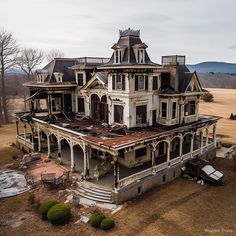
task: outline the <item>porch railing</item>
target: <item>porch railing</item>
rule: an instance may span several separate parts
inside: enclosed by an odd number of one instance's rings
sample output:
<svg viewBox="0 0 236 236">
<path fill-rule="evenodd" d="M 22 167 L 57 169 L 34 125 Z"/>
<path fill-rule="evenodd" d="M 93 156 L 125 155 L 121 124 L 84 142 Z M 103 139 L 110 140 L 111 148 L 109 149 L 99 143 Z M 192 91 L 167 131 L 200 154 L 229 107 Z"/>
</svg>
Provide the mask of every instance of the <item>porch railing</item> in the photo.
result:
<svg viewBox="0 0 236 236">
<path fill-rule="evenodd" d="M 29 140 L 27 139 L 30 139 L 30 134 L 26 134 L 26 137 L 23 136 L 25 135 L 17 135 L 16 140 L 17 138 L 17 142 L 21 144 L 26 147 L 27 147 L 32 150 L 34 150 L 34 144 Z"/>
<path fill-rule="evenodd" d="M 160 164 L 147 169 L 137 173 L 131 175 L 119 180 L 119 188 L 124 187 L 147 176 L 154 175 L 158 172 L 167 168 L 168 168 L 168 163 L 166 162 L 161 164 Z M 175 158 L 169 161 L 170 165 L 171 166 L 175 165 L 181 162 L 181 160 L 185 161 L 187 160 L 195 157 L 201 153 L 201 148 L 198 149 L 193 151 L 193 153 L 189 153 L 182 155 L 182 158 L 180 157 Z M 210 143 L 210 144 L 204 147 L 203 148 L 203 152 L 205 152 L 214 148 L 214 143 Z"/>
</svg>

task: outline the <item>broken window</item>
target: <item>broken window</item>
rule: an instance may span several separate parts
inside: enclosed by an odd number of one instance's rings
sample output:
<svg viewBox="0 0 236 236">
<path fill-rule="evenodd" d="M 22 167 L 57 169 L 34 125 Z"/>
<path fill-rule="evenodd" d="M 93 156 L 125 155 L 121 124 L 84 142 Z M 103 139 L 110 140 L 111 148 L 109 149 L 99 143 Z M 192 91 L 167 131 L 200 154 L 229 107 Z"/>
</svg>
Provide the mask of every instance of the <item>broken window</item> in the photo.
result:
<svg viewBox="0 0 236 236">
<path fill-rule="evenodd" d="M 172 119 L 175 119 L 176 117 L 176 102 L 173 102 L 172 105 Z"/>
<path fill-rule="evenodd" d="M 147 115 L 147 107 L 146 105 L 142 105 L 140 106 L 136 106 L 136 124 L 146 124 L 147 120 L 146 121 L 147 117 L 146 119 Z"/>
<path fill-rule="evenodd" d="M 158 82 L 158 77 L 157 76 L 153 76 L 153 90 L 157 90 L 158 88 L 157 84 Z"/>
<path fill-rule="evenodd" d="M 167 118 L 167 103 L 166 102 L 162 102 L 161 105 L 161 117 L 163 118 Z"/>
<path fill-rule="evenodd" d="M 148 89 L 148 76 L 140 75 L 136 75 L 135 78 L 135 91 L 149 90 Z"/>
<path fill-rule="evenodd" d="M 77 75 L 77 79 L 78 83 L 77 81 L 78 85 L 79 86 L 83 86 L 84 84 L 83 80 L 84 78 L 83 73 L 78 73 Z"/>
<path fill-rule="evenodd" d="M 123 124 L 123 106 L 119 105 L 114 105 L 114 122 Z"/>
<path fill-rule="evenodd" d="M 146 156 L 147 152 L 146 147 L 145 147 L 135 150 L 135 158 L 137 158 L 141 157 Z"/>
<path fill-rule="evenodd" d="M 112 78 L 112 89 L 115 90 L 125 90 L 125 75 L 113 75 Z"/>
<path fill-rule="evenodd" d="M 79 96 L 78 101 L 78 112 L 84 113 L 85 111 L 84 102 L 84 98 L 80 98 Z"/>
</svg>

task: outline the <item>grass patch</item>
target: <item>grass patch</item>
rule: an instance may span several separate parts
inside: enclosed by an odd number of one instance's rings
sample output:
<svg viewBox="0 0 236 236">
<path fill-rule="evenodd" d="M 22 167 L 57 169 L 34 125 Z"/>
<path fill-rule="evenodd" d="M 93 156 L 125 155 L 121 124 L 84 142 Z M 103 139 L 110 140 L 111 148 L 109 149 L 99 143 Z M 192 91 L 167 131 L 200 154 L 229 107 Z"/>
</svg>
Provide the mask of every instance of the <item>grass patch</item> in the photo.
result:
<svg viewBox="0 0 236 236">
<path fill-rule="evenodd" d="M 28 201 L 30 194 L 29 192 L 26 192 L 19 195 L 12 197 L 4 198 L 0 199 L 0 206 L 1 214 L 12 212 L 20 211 L 20 210 L 23 206 L 28 205 Z"/>
<path fill-rule="evenodd" d="M 21 154 L 21 151 L 18 149 L 14 147 L 2 147 L 4 148 L 0 148 L 0 166 L 3 166 L 10 163 L 14 161 L 15 157 Z"/>
</svg>

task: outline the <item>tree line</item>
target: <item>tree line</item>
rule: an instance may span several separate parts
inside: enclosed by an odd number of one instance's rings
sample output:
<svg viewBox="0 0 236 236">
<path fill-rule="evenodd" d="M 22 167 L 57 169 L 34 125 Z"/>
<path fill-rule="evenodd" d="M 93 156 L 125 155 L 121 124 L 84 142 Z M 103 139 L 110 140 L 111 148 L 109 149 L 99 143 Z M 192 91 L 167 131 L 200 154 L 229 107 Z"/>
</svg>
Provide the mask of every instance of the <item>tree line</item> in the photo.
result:
<svg viewBox="0 0 236 236">
<path fill-rule="evenodd" d="M 43 51 L 35 48 L 31 48 L 21 47 L 20 46 L 12 33 L 5 30 L 6 29 L 1 29 L 0 32 L 0 124 L 9 122 L 8 112 L 7 105 L 7 98 L 5 80 L 6 82 L 7 74 L 11 69 L 19 69 L 27 76 L 27 80 L 29 81 L 34 79 L 34 71 L 45 59 L 49 62 L 55 58 L 59 58 L 64 56 L 63 52 L 56 49 L 49 52 L 45 54 Z"/>
</svg>

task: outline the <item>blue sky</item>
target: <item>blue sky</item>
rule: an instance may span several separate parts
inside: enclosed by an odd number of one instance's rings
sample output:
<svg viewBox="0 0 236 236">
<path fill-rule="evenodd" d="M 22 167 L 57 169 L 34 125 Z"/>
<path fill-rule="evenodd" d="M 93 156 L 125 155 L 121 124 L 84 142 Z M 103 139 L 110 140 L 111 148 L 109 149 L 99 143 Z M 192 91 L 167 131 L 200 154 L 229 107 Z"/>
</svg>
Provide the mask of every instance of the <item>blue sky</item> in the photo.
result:
<svg viewBox="0 0 236 236">
<path fill-rule="evenodd" d="M 203 61 L 215 61 L 236 62 L 236 0 L 230 0 L 134 0 L 120 0 L 118 1 L 108 0 L 6 0 L 0 0 L 0 9 L 6 9 L 0 13 L 0 27 L 12 32 L 17 39 L 20 45 L 26 47 L 35 47 L 47 51 L 51 49 L 59 49 L 63 51 L 67 57 L 96 56 L 101 56 L 108 57 L 112 54 L 111 46 L 117 41 L 119 34 L 119 29 L 125 29 L 129 27 L 141 30 L 141 39 L 149 46 L 148 53 L 153 61 L 159 63 L 162 55 L 178 54 L 186 55 L 187 63 L 191 64 Z"/>
</svg>

